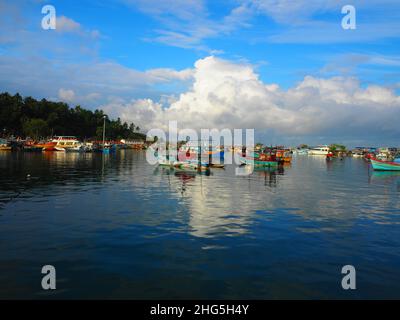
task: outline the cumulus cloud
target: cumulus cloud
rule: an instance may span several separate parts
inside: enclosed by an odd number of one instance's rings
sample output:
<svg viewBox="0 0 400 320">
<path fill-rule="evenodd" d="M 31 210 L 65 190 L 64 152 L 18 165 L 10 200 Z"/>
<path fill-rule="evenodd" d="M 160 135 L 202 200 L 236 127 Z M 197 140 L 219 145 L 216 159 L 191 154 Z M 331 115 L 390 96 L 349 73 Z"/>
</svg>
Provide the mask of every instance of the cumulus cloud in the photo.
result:
<svg viewBox="0 0 400 320">
<path fill-rule="evenodd" d="M 139 123 L 147 129 L 154 128 L 167 128 L 168 120 L 177 120 L 180 128 L 254 128 L 258 130 L 267 130 L 281 136 L 303 136 L 312 135 L 339 136 L 345 135 L 363 137 L 366 132 L 371 135 L 399 134 L 398 119 L 400 119 L 400 98 L 391 90 L 382 86 L 372 85 L 364 88 L 355 77 L 335 77 L 326 79 L 307 76 L 295 86 L 287 90 L 283 90 L 276 84 L 267 84 L 260 80 L 252 65 L 232 62 L 211 56 L 196 61 L 193 73 L 194 81 L 192 87 L 164 108 L 161 103 L 148 99 L 134 100 L 128 103 L 110 103 L 104 106 L 107 111 L 119 116 L 124 120 Z"/>
<path fill-rule="evenodd" d="M 74 91 L 69 89 L 65 89 L 61 88 L 60 90 L 59 88 L 59 94 L 58 92 L 59 99 L 60 99 L 67 102 L 73 102 L 75 99 L 75 93 Z"/>
</svg>

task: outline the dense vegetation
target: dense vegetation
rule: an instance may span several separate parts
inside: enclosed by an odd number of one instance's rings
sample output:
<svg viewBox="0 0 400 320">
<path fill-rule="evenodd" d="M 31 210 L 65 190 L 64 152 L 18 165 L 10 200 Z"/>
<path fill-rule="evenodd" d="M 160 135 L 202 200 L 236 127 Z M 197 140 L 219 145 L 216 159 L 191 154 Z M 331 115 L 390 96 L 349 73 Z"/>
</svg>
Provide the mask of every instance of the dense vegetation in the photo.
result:
<svg viewBox="0 0 400 320">
<path fill-rule="evenodd" d="M 60 102 L 54 102 L 43 99 L 39 101 L 29 97 L 24 98 L 17 94 L 13 96 L 8 93 L 2 93 L 0 96 L 0 129 L 2 135 L 27 136 L 35 138 L 57 135 L 73 135 L 83 139 L 91 138 L 98 139 L 102 139 L 103 125 L 103 116 L 105 116 L 102 110 L 91 111 L 78 106 L 71 108 L 66 103 Z M 106 134 L 108 139 L 144 139 L 146 136 L 138 132 L 141 129 L 133 123 L 122 123 L 120 119 L 110 120 L 106 114 Z"/>
</svg>

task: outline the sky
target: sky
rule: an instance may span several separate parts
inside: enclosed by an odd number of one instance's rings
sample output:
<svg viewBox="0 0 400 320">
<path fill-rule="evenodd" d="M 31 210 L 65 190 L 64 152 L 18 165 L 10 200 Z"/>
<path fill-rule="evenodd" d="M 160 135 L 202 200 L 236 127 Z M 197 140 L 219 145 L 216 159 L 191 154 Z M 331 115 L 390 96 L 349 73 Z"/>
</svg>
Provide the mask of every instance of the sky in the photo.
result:
<svg viewBox="0 0 400 320">
<path fill-rule="evenodd" d="M 400 2 L 396 0 L 356 0 L 352 1 L 320 0 L 88 0 L 73 1 L 0 0 L 0 91 L 65 102 L 73 106 L 79 105 L 91 109 L 103 109 L 112 117 L 135 123 L 145 131 L 155 128 L 167 129 L 169 120 L 178 120 L 178 128 L 242 128 L 255 128 L 256 139 L 268 144 L 298 144 L 343 143 L 351 146 L 400 145 Z M 42 25 L 42 7 L 51 4 L 56 10 L 56 30 L 43 30 Z M 346 4 L 355 7 L 356 29 L 342 28 L 342 19 L 347 15 L 341 11 Z"/>
</svg>

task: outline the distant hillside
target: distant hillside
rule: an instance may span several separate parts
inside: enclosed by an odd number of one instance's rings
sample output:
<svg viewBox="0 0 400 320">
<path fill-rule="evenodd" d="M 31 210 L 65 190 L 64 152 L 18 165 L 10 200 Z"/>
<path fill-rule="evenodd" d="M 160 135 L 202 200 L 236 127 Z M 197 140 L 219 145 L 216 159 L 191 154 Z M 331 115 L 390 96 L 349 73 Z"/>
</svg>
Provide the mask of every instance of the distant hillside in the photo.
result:
<svg viewBox="0 0 400 320">
<path fill-rule="evenodd" d="M 43 99 L 39 101 L 29 97 L 22 98 L 18 93 L 13 96 L 8 93 L 0 93 L 0 132 L 2 135 L 27 136 L 36 138 L 57 135 L 73 135 L 83 139 L 90 138 L 101 139 L 103 128 L 103 116 L 105 115 L 102 110 L 91 111 L 78 106 L 71 108 L 68 104 L 61 102 L 54 102 Z M 120 119 L 112 120 L 106 117 L 106 133 L 107 139 L 146 139 L 145 135 L 139 132 L 140 128 L 135 123 L 122 123 Z"/>
</svg>

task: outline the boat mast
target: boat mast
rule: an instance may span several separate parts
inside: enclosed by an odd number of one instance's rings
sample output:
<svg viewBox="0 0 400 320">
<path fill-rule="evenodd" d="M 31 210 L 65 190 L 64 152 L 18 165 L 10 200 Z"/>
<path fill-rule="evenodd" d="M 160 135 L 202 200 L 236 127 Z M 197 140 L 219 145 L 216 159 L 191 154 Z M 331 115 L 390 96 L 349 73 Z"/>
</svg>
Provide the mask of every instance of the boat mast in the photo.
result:
<svg viewBox="0 0 400 320">
<path fill-rule="evenodd" d="M 105 145 L 105 129 L 106 115 L 104 115 L 103 118 L 104 119 L 103 126 L 103 148 Z"/>
</svg>

